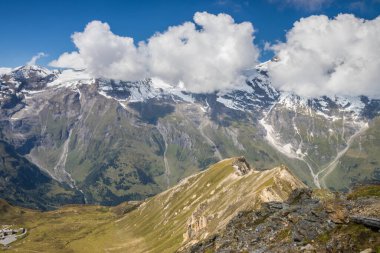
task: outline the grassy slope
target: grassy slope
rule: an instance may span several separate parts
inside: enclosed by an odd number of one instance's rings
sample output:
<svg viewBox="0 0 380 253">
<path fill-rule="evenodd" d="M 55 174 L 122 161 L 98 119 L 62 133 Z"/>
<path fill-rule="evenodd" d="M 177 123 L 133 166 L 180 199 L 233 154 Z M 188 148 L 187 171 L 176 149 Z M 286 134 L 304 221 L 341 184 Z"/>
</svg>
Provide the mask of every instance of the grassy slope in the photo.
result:
<svg viewBox="0 0 380 253">
<path fill-rule="evenodd" d="M 0 215 L 0 224 L 10 224 L 27 228 L 28 232 L 26 238 L 13 243 L 8 251 L 25 252 L 73 252 L 71 249 L 67 248 L 68 244 L 85 236 L 93 232 L 93 230 L 102 226 L 113 220 L 117 216 L 109 208 L 97 206 L 66 206 L 58 210 L 47 212 L 34 211 L 27 209 L 23 209 L 14 207 L 8 208 L 7 215 Z"/>
<path fill-rule="evenodd" d="M 202 205 L 205 211 L 201 211 L 203 217 L 207 217 L 209 220 L 205 234 L 211 234 L 226 223 L 239 210 L 256 208 L 262 200 L 259 196 L 266 188 L 272 188 L 274 196 L 279 200 L 286 198 L 291 189 L 290 183 L 285 180 L 280 179 L 280 174 L 287 170 L 279 168 L 264 172 L 255 172 L 246 176 L 240 177 L 235 174 L 231 159 L 221 161 L 206 171 L 198 174 L 183 181 L 179 185 L 152 198 L 141 205 L 139 209 L 132 212 L 108 227 L 106 232 L 100 237 L 95 233 L 83 240 L 74 242 L 71 246 L 74 250 L 81 250 L 85 244 L 89 253 L 99 251 L 99 244 L 110 251 L 123 252 L 127 250 L 131 252 L 172 252 L 178 248 L 183 241 L 183 235 L 186 231 L 188 218 Z M 304 185 L 295 179 L 293 187 Z"/>
<path fill-rule="evenodd" d="M 358 182 L 367 182 L 380 181 L 380 126 L 380 117 L 373 119 L 369 126 L 369 129 L 355 140 L 351 147 L 341 159 L 335 170 L 330 174 L 326 181 L 327 186 L 340 190 L 350 188 L 354 184 Z"/>
<path fill-rule="evenodd" d="M 175 185 L 179 180 L 206 168 L 210 165 L 218 161 L 217 157 L 213 157 L 213 151 L 211 147 L 200 134 L 196 124 L 190 120 L 181 111 L 177 111 L 175 114 L 167 116 L 167 117 L 160 119 L 162 125 L 164 125 L 171 130 L 167 139 L 168 144 L 167 157 L 171 170 L 170 179 L 171 185 Z M 183 145 L 188 141 L 187 145 Z"/>
<path fill-rule="evenodd" d="M 88 105 L 82 118 L 75 127 L 70 142 L 70 150 L 66 164 L 70 172 L 86 194 L 89 201 L 108 205 L 118 203 L 127 200 L 142 199 L 147 196 L 151 196 L 164 189 L 163 171 L 164 172 L 163 160 L 160 156 L 160 133 L 150 125 L 136 127 L 129 121 L 130 113 L 126 111 L 115 101 L 107 103 L 105 98 L 97 95 L 98 105 Z"/>
<path fill-rule="evenodd" d="M 207 170 L 184 180 L 178 185 L 146 201 L 137 209 L 122 216 L 116 214 L 115 209 L 97 206 L 68 206 L 56 211 L 43 213 L 24 210 L 15 213 L 15 217 L 10 220 L 16 225 L 28 228 L 30 232 L 26 238 L 12 244 L 12 250 L 17 251 L 59 252 L 173 252 L 181 246 L 183 241 L 183 235 L 186 231 L 188 220 L 196 210 L 198 215 L 206 217 L 208 222 L 203 235 L 211 234 L 223 226 L 240 210 L 257 208 L 262 201 L 268 200 L 282 200 L 287 198 L 292 189 L 305 186 L 300 181 L 292 176 L 287 169 L 281 167 L 262 172 L 252 172 L 244 176 L 238 176 L 232 166 L 233 159 L 226 159 L 212 166 Z M 10 221 L 9 217 L 0 221 L 4 224 Z M 199 239 L 196 235 L 195 239 Z"/>
<path fill-rule="evenodd" d="M 7 143 L 0 141 L 0 198 L 6 199 L 10 203 L 31 208 L 48 209 L 52 209 L 67 203 L 83 203 L 83 199 L 80 193 L 72 189 L 67 185 L 61 184 L 51 178 L 46 173 L 41 172 L 39 168 L 20 155 Z"/>
</svg>

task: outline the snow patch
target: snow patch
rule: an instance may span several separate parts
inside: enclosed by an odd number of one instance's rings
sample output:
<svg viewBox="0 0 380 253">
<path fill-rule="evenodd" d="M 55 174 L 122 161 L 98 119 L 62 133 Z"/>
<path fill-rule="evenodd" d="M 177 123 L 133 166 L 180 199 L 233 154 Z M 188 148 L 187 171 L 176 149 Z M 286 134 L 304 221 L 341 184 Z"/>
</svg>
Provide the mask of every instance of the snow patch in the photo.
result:
<svg viewBox="0 0 380 253">
<path fill-rule="evenodd" d="M 365 104 L 362 102 L 360 97 L 339 96 L 338 96 L 336 97 L 335 98 L 335 103 L 340 106 L 343 107 L 339 110 L 345 112 L 349 112 L 353 114 L 355 118 L 358 118 L 365 107 Z"/>
<path fill-rule="evenodd" d="M 234 110 L 244 111 L 244 109 L 237 106 L 232 100 L 221 97 L 219 97 L 215 100 L 218 101 L 220 103 L 221 103 L 227 107 Z"/>
<path fill-rule="evenodd" d="M 274 147 L 280 152 L 290 158 L 296 158 L 296 159 L 300 158 L 294 150 L 295 150 L 293 146 L 289 143 L 285 144 L 285 145 L 280 142 L 280 139 L 278 135 L 275 131 L 272 126 L 265 121 L 265 117 L 259 121 L 266 131 L 266 135 L 265 138 L 268 142 L 268 143 Z"/>
<path fill-rule="evenodd" d="M 70 69 L 66 69 L 68 70 L 63 70 L 53 82 L 48 83 L 47 87 L 51 87 L 60 86 L 70 87 L 78 83 L 78 82 L 93 81 L 93 80 L 89 74 L 84 71 L 78 71 Z"/>
<path fill-rule="evenodd" d="M 12 72 L 12 68 L 10 68 L 0 67 L 0 76 L 11 73 Z"/>
</svg>

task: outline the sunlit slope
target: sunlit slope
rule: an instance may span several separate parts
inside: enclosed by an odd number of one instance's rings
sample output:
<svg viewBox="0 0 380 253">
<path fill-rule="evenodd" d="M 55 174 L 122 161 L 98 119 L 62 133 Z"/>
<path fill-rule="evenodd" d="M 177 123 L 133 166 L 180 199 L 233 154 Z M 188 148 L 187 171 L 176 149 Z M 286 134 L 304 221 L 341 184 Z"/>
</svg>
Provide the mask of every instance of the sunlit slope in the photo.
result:
<svg viewBox="0 0 380 253">
<path fill-rule="evenodd" d="M 247 164 L 244 158 L 232 158 L 223 160 L 204 171 L 187 178 L 174 187 L 158 195 L 147 200 L 137 207 L 136 203 L 125 203 L 116 207 L 88 206 L 67 206 L 55 211 L 45 212 L 39 212 L 7 206 L 0 220 L 1 224 L 12 224 L 29 229 L 27 237 L 13 243 L 8 251 L 23 252 L 118 252 L 174 252 L 179 249 L 186 247 L 222 229 L 239 211 L 259 209 L 261 203 L 269 201 L 281 201 L 287 199 L 292 190 L 306 186 L 301 181 L 293 176 L 287 168 L 281 166 L 268 171 L 256 171 Z"/>
<path fill-rule="evenodd" d="M 94 233 L 69 245 L 75 251 L 100 252 L 104 251 L 109 252 L 172 252 L 183 246 L 188 245 L 215 232 L 222 227 L 241 210 L 251 210 L 259 207 L 261 202 L 270 201 L 278 201 L 285 200 L 293 189 L 305 186 L 301 181 L 291 175 L 288 169 L 281 167 L 261 172 L 249 169 L 244 161 L 234 158 L 224 160 L 212 166 L 205 171 L 184 180 L 178 185 L 144 202 L 139 208 L 116 221 L 101 233 Z"/>
<path fill-rule="evenodd" d="M 66 206 L 54 211 L 44 212 L 10 206 L 6 203 L 0 200 L 0 225 L 13 225 L 16 227 L 22 227 L 27 229 L 26 237 L 10 244 L 6 251 L 13 252 L 74 252 L 68 247 L 72 242 L 87 236 L 95 230 L 103 227 L 113 221 L 118 217 L 117 213 L 111 208 L 99 206 Z M 0 245 L 0 251 L 5 248 Z"/>
</svg>

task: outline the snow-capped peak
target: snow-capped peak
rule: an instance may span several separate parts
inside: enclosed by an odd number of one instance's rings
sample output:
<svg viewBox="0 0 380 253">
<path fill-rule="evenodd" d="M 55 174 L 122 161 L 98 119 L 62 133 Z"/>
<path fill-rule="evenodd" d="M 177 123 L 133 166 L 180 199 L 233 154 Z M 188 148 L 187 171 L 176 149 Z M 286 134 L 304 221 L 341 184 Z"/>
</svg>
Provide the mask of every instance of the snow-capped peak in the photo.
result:
<svg viewBox="0 0 380 253">
<path fill-rule="evenodd" d="M 10 68 L 0 67 L 0 76 L 11 73 L 12 72 L 12 68 Z"/>
<path fill-rule="evenodd" d="M 184 86 L 179 84 L 174 85 L 166 82 L 161 79 L 156 77 L 136 82 L 94 78 L 85 70 L 75 70 L 71 69 L 61 70 L 52 70 L 36 65 L 27 65 L 12 69 L 6 68 L 0 68 L 0 79 L 2 79 L 4 84 L 3 90 L 27 91 L 40 91 L 51 88 L 55 89 L 60 87 L 77 89 L 79 85 L 84 84 L 91 85 L 96 84 L 99 93 L 110 98 L 125 102 L 142 101 L 146 101 L 150 99 L 171 99 L 176 102 L 183 102 L 194 103 L 203 94 L 195 94 L 188 92 Z M 281 92 L 275 89 L 271 84 L 270 76 L 268 74 L 268 66 L 272 60 L 261 63 L 245 73 L 248 79 L 237 82 L 234 87 L 222 90 L 215 93 L 217 101 L 234 110 L 249 111 L 265 110 L 269 106 L 276 104 L 291 110 L 297 110 L 304 109 L 306 112 L 313 108 L 317 114 L 331 117 L 331 111 L 349 114 L 356 118 L 360 116 L 366 105 L 362 102 L 360 98 L 348 97 L 330 97 L 308 98 L 298 96 L 290 92 Z"/>
<path fill-rule="evenodd" d="M 46 68 L 40 66 L 34 65 L 26 65 L 24 66 L 18 67 L 12 70 L 12 74 L 19 78 L 29 78 L 33 76 L 41 78 L 44 78 L 50 75 L 56 74 L 58 72 L 56 71 L 52 71 Z"/>
</svg>

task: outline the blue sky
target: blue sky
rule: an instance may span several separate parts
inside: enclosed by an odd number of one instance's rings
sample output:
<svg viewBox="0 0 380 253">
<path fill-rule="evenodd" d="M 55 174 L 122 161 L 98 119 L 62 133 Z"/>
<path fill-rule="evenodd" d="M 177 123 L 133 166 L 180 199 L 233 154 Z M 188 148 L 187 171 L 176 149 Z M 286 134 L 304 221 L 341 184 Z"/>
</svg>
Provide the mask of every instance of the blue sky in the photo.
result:
<svg viewBox="0 0 380 253">
<path fill-rule="evenodd" d="M 49 55 L 39 60 L 38 64 L 45 65 L 64 52 L 73 51 L 75 47 L 70 38 L 71 34 L 76 31 L 83 31 L 86 24 L 93 20 L 100 20 L 109 24 L 113 33 L 134 38 L 136 42 L 150 37 L 156 32 L 164 32 L 168 26 L 181 24 L 186 21 L 191 21 L 195 11 L 206 11 L 213 14 L 226 13 L 232 16 L 236 22 L 249 21 L 253 23 L 256 31 L 255 43 L 261 47 L 267 42 L 274 42 L 278 40 L 283 40 L 287 29 L 291 29 L 293 23 L 301 18 L 316 14 L 323 14 L 333 17 L 340 13 L 352 13 L 359 17 L 371 20 L 380 14 L 380 0 L 351 1 L 343 0 L 319 0 L 321 6 L 307 7 L 299 3 L 303 0 L 289 0 L 288 4 L 284 4 L 287 0 L 184 0 L 177 1 L 165 0 L 156 0 L 152 1 L 144 0 L 134 1 L 98 0 L 34 1 L 0 0 L 0 28 L 1 32 L 0 45 L 0 67 L 13 67 L 24 64 L 40 51 Z M 261 59 L 264 60 L 271 56 L 263 51 Z"/>
</svg>

